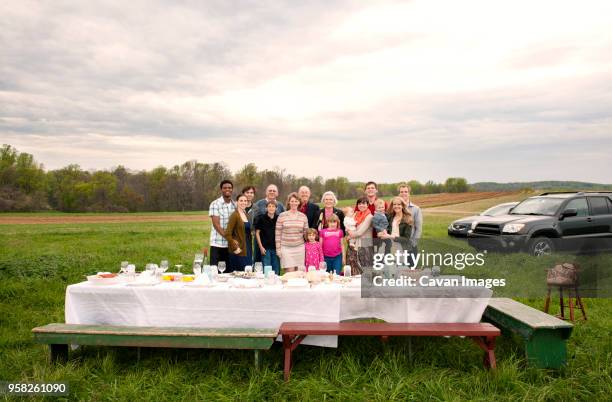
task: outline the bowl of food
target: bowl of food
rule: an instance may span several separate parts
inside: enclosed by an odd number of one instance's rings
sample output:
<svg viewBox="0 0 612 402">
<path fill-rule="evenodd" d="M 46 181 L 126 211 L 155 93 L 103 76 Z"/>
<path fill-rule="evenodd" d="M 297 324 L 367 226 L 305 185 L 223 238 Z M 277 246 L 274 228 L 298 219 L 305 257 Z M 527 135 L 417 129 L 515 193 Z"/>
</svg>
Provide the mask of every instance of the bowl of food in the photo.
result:
<svg viewBox="0 0 612 402">
<path fill-rule="evenodd" d="M 217 282 L 226 282 L 233 276 L 230 274 L 218 274 L 216 278 Z"/>
<path fill-rule="evenodd" d="M 87 275 L 87 279 L 89 283 L 97 285 L 109 285 L 116 284 L 121 282 L 121 278 L 116 273 L 104 272 L 100 272 L 95 275 Z"/>
<path fill-rule="evenodd" d="M 179 272 L 164 272 L 161 278 L 163 282 L 178 282 L 182 280 L 183 274 Z"/>
</svg>

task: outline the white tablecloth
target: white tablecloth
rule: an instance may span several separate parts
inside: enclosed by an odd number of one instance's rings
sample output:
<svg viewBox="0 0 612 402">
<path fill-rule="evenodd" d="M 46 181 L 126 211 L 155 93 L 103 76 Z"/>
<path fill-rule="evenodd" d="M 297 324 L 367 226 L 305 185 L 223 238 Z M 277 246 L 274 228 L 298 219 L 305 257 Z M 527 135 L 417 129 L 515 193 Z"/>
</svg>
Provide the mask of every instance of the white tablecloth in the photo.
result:
<svg viewBox="0 0 612 402">
<path fill-rule="evenodd" d="M 311 289 L 284 289 L 280 286 L 269 286 L 253 289 L 233 288 L 224 283 L 212 288 L 187 288 L 180 284 L 166 283 L 151 287 L 132 287 L 122 284 L 103 286 L 84 282 L 67 287 L 65 309 L 66 324 L 99 324 L 137 326 L 232 328 L 279 328 L 283 322 L 298 321 L 338 322 L 344 320 L 359 318 L 377 318 L 390 322 L 433 323 L 456 322 L 479 322 L 491 296 L 479 298 L 405 298 L 373 299 L 361 298 L 360 287 L 342 287 L 338 285 L 320 285 Z M 337 347 L 337 336 L 309 336 L 303 343 L 314 345 Z"/>
</svg>

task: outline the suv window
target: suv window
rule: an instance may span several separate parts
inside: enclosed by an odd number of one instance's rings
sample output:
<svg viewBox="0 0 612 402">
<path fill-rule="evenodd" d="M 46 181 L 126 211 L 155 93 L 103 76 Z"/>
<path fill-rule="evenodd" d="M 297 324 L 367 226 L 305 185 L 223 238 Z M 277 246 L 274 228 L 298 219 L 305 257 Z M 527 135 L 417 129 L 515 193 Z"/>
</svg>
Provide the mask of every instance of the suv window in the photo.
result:
<svg viewBox="0 0 612 402">
<path fill-rule="evenodd" d="M 591 208 L 592 215 L 604 215 L 609 213 L 608 209 L 608 205 L 605 197 L 591 197 L 590 196 L 589 201 Z"/>
<path fill-rule="evenodd" d="M 611 198 L 607 198 L 608 209 L 611 214 L 612 212 L 612 200 L 609 199 Z"/>
<path fill-rule="evenodd" d="M 588 206 L 585 198 L 583 197 L 581 198 L 573 199 L 566 205 L 565 209 L 570 209 L 575 208 L 577 211 L 577 216 L 588 216 Z"/>
</svg>

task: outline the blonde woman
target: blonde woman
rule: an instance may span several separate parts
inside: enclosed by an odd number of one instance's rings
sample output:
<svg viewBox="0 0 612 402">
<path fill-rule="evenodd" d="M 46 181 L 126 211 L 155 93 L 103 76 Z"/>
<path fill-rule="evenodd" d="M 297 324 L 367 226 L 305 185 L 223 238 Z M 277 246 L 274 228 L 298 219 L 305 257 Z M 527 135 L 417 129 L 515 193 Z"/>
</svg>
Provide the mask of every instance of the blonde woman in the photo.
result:
<svg viewBox="0 0 612 402">
<path fill-rule="evenodd" d="M 379 237 L 383 239 L 389 239 L 393 241 L 391 252 L 393 253 L 397 250 L 411 250 L 411 240 L 413 221 L 412 215 L 406 203 L 401 197 L 398 196 L 393 198 L 387 212 L 388 227 L 386 233 L 379 234 Z"/>
<path fill-rule="evenodd" d="M 294 271 L 300 266 L 304 266 L 305 256 L 305 238 L 308 227 L 308 221 L 306 215 L 299 211 L 300 201 L 296 191 L 288 195 L 287 202 L 288 210 L 280 214 L 277 220 L 275 234 L 276 248 L 276 252 L 281 262 L 281 267 L 288 271 Z"/>
</svg>

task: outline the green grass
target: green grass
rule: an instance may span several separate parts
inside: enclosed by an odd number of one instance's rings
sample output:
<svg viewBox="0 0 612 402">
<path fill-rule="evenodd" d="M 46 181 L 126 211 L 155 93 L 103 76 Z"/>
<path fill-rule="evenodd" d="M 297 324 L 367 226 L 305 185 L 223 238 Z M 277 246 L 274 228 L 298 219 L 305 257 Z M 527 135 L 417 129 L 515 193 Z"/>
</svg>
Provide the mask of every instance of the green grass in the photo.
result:
<svg viewBox="0 0 612 402">
<path fill-rule="evenodd" d="M 208 243 L 209 222 L 176 222 L 171 223 L 137 223 L 41 225 L 1 225 L 0 243 L 0 381 L 68 381 L 71 388 L 70 399 L 101 400 L 368 400 L 380 401 L 402 400 L 551 400 L 608 400 L 612 390 L 611 368 L 612 364 L 612 302 L 608 299 L 590 299 L 586 301 L 590 321 L 577 323 L 569 343 L 569 366 L 559 372 L 526 367 L 519 344 L 508 338 L 501 339 L 497 351 L 499 369 L 494 373 L 482 370 L 480 350 L 465 339 L 413 339 L 413 360 L 408 360 L 408 339 L 394 337 L 386 347 L 374 338 L 341 338 L 338 349 L 299 346 L 291 382 L 287 384 L 282 380 L 282 353 L 278 344 L 264 354 L 260 372 L 253 371 L 252 353 L 248 351 L 144 349 L 141 361 L 137 362 L 135 349 L 88 347 L 75 351 L 67 364 L 49 365 L 45 348 L 32 342 L 31 327 L 63 321 L 65 286 L 82 280 L 84 275 L 100 270 L 117 270 L 121 259 L 135 262 L 140 269 L 148 262 L 169 259 L 172 264 L 190 262 L 194 254 Z M 426 216 L 423 246 L 468 250 L 465 242 L 446 238 L 446 227 L 452 218 L 443 216 Z M 502 265 L 524 260 L 525 256 L 519 254 L 510 256 L 491 256 L 492 265 Z M 537 308 L 542 308 L 543 299 L 520 299 Z"/>
</svg>

